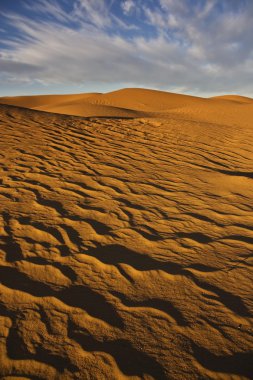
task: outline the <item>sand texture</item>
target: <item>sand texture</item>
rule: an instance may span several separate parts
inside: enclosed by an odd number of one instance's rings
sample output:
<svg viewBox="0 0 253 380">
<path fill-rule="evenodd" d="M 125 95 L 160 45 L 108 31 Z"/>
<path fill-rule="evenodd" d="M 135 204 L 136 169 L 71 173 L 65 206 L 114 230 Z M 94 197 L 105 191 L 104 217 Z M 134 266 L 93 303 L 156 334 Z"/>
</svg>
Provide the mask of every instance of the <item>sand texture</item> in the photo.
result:
<svg viewBox="0 0 253 380">
<path fill-rule="evenodd" d="M 253 100 L 245 97 L 227 96 L 207 99 L 139 89 L 128 89 L 105 94 L 2 98 L 0 108 L 1 148 L 0 219 L 0 379 L 114 379 L 170 379 L 253 379 L 253 212 Z"/>
</svg>

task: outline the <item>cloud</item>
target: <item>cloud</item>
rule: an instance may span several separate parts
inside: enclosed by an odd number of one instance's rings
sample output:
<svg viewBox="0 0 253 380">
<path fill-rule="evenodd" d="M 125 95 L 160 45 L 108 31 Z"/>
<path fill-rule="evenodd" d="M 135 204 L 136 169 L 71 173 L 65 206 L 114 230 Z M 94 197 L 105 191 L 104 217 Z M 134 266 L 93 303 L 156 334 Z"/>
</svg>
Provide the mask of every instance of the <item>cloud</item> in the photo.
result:
<svg viewBox="0 0 253 380">
<path fill-rule="evenodd" d="M 180 89 L 187 93 L 202 95 L 234 92 L 253 96 L 251 81 L 253 70 L 252 26 L 253 6 L 251 2 L 246 2 L 239 8 L 224 0 L 222 10 L 217 0 L 198 0 L 193 3 L 189 0 L 176 1 L 172 0 L 161 0 L 154 3 L 150 0 L 138 1 L 139 19 L 130 16 L 133 9 L 133 1 L 121 1 L 121 8 L 131 19 L 129 25 L 113 9 L 113 1 L 93 0 L 74 0 L 72 9 L 67 12 L 61 0 L 40 0 L 33 4 L 32 10 L 39 18 L 34 18 L 21 14 L 14 14 L 10 12 L 3 17 L 20 34 L 5 41 L 7 47 L 3 47 L 0 59 L 0 76 L 2 83 L 15 78 L 16 82 L 44 83 L 51 86 L 63 84 L 67 86 L 93 84 L 95 88 L 103 83 L 106 88 L 113 84 L 159 88 L 167 90 Z M 42 14 L 48 16 L 43 19 Z"/>
<path fill-rule="evenodd" d="M 42 14 L 43 15 L 50 16 L 59 21 L 62 22 L 70 21 L 71 19 L 69 16 L 60 5 L 57 0 L 51 0 L 50 2 L 47 0 L 38 0 L 35 2 L 32 0 L 25 0 L 27 1 L 23 3 L 24 8 L 28 9 L 27 10 Z"/>
<path fill-rule="evenodd" d="M 109 9 L 107 6 L 106 2 L 103 0 L 79 0 L 75 2 L 74 3 L 74 9 L 73 16 L 75 16 L 80 20 L 85 22 L 90 23 L 100 28 L 103 28 L 111 25 L 111 21 L 112 21 L 109 13 Z"/>
<path fill-rule="evenodd" d="M 128 15 L 127 14 L 131 13 L 131 11 L 135 8 L 135 4 L 133 0 L 126 0 L 121 3 L 121 5 L 122 9 L 124 13 L 124 14 Z"/>
<path fill-rule="evenodd" d="M 24 76 L 30 76 L 31 72 L 36 73 L 42 72 L 41 71 L 41 67 L 32 64 L 26 63 L 22 63 L 18 61 L 9 60 L 2 57 L 0 57 L 0 72 L 5 74 L 7 73 L 14 74 L 18 73 L 23 75 Z"/>
</svg>

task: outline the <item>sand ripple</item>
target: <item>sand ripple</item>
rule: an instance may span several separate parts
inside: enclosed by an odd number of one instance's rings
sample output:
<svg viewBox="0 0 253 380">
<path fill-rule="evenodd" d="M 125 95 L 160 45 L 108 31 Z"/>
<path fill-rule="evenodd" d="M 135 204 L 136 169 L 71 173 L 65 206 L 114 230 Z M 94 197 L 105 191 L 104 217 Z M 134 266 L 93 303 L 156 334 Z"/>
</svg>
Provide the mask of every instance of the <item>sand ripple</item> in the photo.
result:
<svg viewBox="0 0 253 380">
<path fill-rule="evenodd" d="M 252 126 L 246 124 L 206 121 L 202 116 L 196 121 L 189 112 L 175 113 L 169 118 L 143 119 L 88 119 L 44 113 L 0 105 L 1 125 L 0 249 L 0 374 L 3 379 L 204 379 L 251 379 L 253 371 L 252 350 L 253 345 L 252 254 L 253 245 Z"/>
</svg>

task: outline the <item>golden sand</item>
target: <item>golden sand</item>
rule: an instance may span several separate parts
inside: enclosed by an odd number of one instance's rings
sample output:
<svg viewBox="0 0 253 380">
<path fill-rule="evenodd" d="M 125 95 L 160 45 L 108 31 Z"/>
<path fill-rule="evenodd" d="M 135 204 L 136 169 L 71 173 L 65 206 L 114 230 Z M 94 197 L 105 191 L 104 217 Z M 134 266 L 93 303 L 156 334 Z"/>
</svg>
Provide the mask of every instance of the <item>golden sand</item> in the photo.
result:
<svg viewBox="0 0 253 380">
<path fill-rule="evenodd" d="M 236 96 L 217 97 L 208 99 L 141 89 L 125 89 L 106 94 L 90 94 L 1 98 L 0 113 L 1 136 L 0 237 L 0 379 L 147 379 L 251 379 L 253 372 L 252 350 L 253 346 L 252 254 L 253 246 L 253 164 L 253 99 Z"/>
</svg>

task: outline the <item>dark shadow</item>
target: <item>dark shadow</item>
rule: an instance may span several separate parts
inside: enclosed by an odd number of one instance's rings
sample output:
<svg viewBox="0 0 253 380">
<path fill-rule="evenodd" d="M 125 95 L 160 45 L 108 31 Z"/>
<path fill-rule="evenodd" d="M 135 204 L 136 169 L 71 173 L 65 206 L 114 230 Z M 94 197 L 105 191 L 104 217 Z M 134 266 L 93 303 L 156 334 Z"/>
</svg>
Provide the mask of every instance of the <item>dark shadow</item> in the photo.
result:
<svg viewBox="0 0 253 380">
<path fill-rule="evenodd" d="M 156 360 L 145 353 L 134 348 L 129 341 L 122 339 L 111 341 L 99 341 L 89 334 L 80 330 L 71 322 L 69 322 L 69 337 L 79 343 L 86 351 L 91 352 L 98 351 L 107 353 L 115 359 L 120 369 L 125 375 L 132 376 L 138 376 L 143 378 L 143 374 L 147 374 L 153 376 L 154 379 L 159 380 L 163 380 L 167 379 L 163 368 Z"/>
<path fill-rule="evenodd" d="M 241 376 L 246 377 L 252 380 L 253 368 L 253 351 L 238 353 L 234 353 L 230 355 L 221 355 L 219 356 L 212 353 L 207 349 L 199 346 L 192 342 L 192 346 L 194 355 L 199 363 L 204 367 L 212 371 L 219 372 Z"/>
<path fill-rule="evenodd" d="M 213 241 L 213 239 L 202 233 L 199 232 L 193 233 L 179 232 L 175 235 L 179 238 L 187 238 L 195 241 L 198 243 L 207 244 Z"/>
<path fill-rule="evenodd" d="M 217 299 L 224 305 L 229 309 L 239 315 L 245 317 L 252 317 L 252 315 L 239 296 L 234 295 L 216 286 L 204 282 L 197 279 L 193 276 L 191 276 L 192 280 L 196 283 L 195 284 L 201 288 L 214 293 L 214 295 L 205 295 L 207 299 L 208 298 Z"/>
<path fill-rule="evenodd" d="M 82 285 L 75 285 L 60 292 L 58 297 L 65 303 L 70 306 L 77 307 L 87 311 L 91 315 L 97 318 L 101 319 L 111 325 L 120 328 L 125 327 L 121 318 L 114 307 L 110 303 L 106 301 L 105 297 L 89 288 Z"/>
<path fill-rule="evenodd" d="M 230 235 L 226 236 L 219 240 L 233 240 L 244 242 L 248 244 L 253 244 L 253 238 L 251 237 L 246 236 L 242 235 Z"/>
<path fill-rule="evenodd" d="M 219 171 L 221 173 L 232 176 L 238 176 L 248 178 L 253 178 L 253 172 L 246 172 L 238 171 L 234 171 L 218 169 L 216 170 Z"/>
<path fill-rule="evenodd" d="M 77 276 L 73 269 L 72 269 L 68 266 L 54 261 L 50 261 L 44 258 L 36 256 L 37 257 L 26 257 L 26 261 L 29 262 L 39 265 L 50 265 L 58 269 L 62 272 L 64 276 L 68 277 L 72 282 L 75 282 L 77 278 Z"/>
<path fill-rule="evenodd" d="M 17 360 L 27 360 L 29 359 L 38 361 L 52 366 L 60 372 L 64 372 L 65 368 L 72 372 L 75 372 L 79 369 L 71 363 L 68 357 L 62 357 L 54 353 L 48 352 L 44 349 L 42 344 L 40 347 L 36 347 L 36 352 L 29 352 L 22 338 L 22 334 L 18 330 L 16 319 L 18 317 L 18 313 L 13 310 L 8 310 L 5 305 L 0 303 L 0 315 L 8 317 L 12 319 L 12 326 L 9 331 L 9 335 L 7 336 L 6 343 L 7 354 L 10 359 Z M 41 380 L 41 377 L 33 376 L 28 377 L 35 380 Z M 1 374 L 1 367 L 0 369 L 0 376 Z"/>
<path fill-rule="evenodd" d="M 105 224 L 97 221 L 93 219 L 88 219 L 84 218 L 86 219 L 81 219 L 85 222 L 89 223 L 96 232 L 97 234 L 104 235 L 108 234 L 113 230 Z"/>
<path fill-rule="evenodd" d="M 77 372 L 78 368 L 72 364 L 67 356 L 63 357 L 51 352 L 47 352 L 45 348 L 44 350 L 42 345 L 36 347 L 36 352 L 31 353 L 27 348 L 22 338 L 21 334 L 19 334 L 18 330 L 15 326 L 10 329 L 6 342 L 6 345 L 8 356 L 12 359 L 16 360 L 29 359 L 38 361 L 52 366 L 62 373 L 66 369 L 72 372 Z"/>
<path fill-rule="evenodd" d="M 1 238 L 2 242 L 0 244 L 0 248 L 5 252 L 6 256 L 6 261 L 10 263 L 22 260 L 24 257 L 21 249 L 19 244 L 17 242 L 13 241 L 11 237 L 9 236 L 7 237 L 5 237 Z"/>
<path fill-rule="evenodd" d="M 155 309 L 163 312 L 167 314 L 168 316 L 173 318 L 177 324 L 182 326 L 186 326 L 189 324 L 188 323 L 180 311 L 169 301 L 156 298 L 151 298 L 146 300 L 140 301 L 131 300 L 123 294 L 115 291 L 114 290 L 111 294 L 119 298 L 124 305 L 128 307 L 146 307 Z"/>
<path fill-rule="evenodd" d="M 99 245 L 95 248 L 91 248 L 85 253 L 97 259 L 106 264 L 118 266 L 120 264 L 127 264 L 140 271 L 157 270 L 162 270 L 170 274 L 182 274 L 182 269 L 180 264 L 174 263 L 166 261 L 159 261 L 145 254 L 140 253 L 127 248 L 121 245 L 117 244 L 113 244 L 105 246 Z"/>
<path fill-rule="evenodd" d="M 68 306 L 79 308 L 84 310 L 93 317 L 98 318 L 116 327 L 123 328 L 123 321 L 113 306 L 108 302 L 104 296 L 83 285 L 75 285 L 68 288 L 63 288 L 57 289 L 50 287 L 47 283 L 37 282 L 30 278 L 25 274 L 20 272 L 15 268 L 1 266 L 0 269 L 0 276 L 2 284 L 12 289 L 23 291 L 36 297 L 54 297 L 60 300 Z"/>
<path fill-rule="evenodd" d="M 19 244 L 15 240 L 13 236 L 12 231 L 10 227 L 10 220 L 11 218 L 9 214 L 3 211 L 2 215 L 4 223 L 4 228 L 8 236 L 5 236 L 1 237 L 0 248 L 5 252 L 6 256 L 6 261 L 11 263 L 12 262 L 18 261 L 23 259 L 24 258 L 22 250 Z"/>
</svg>

